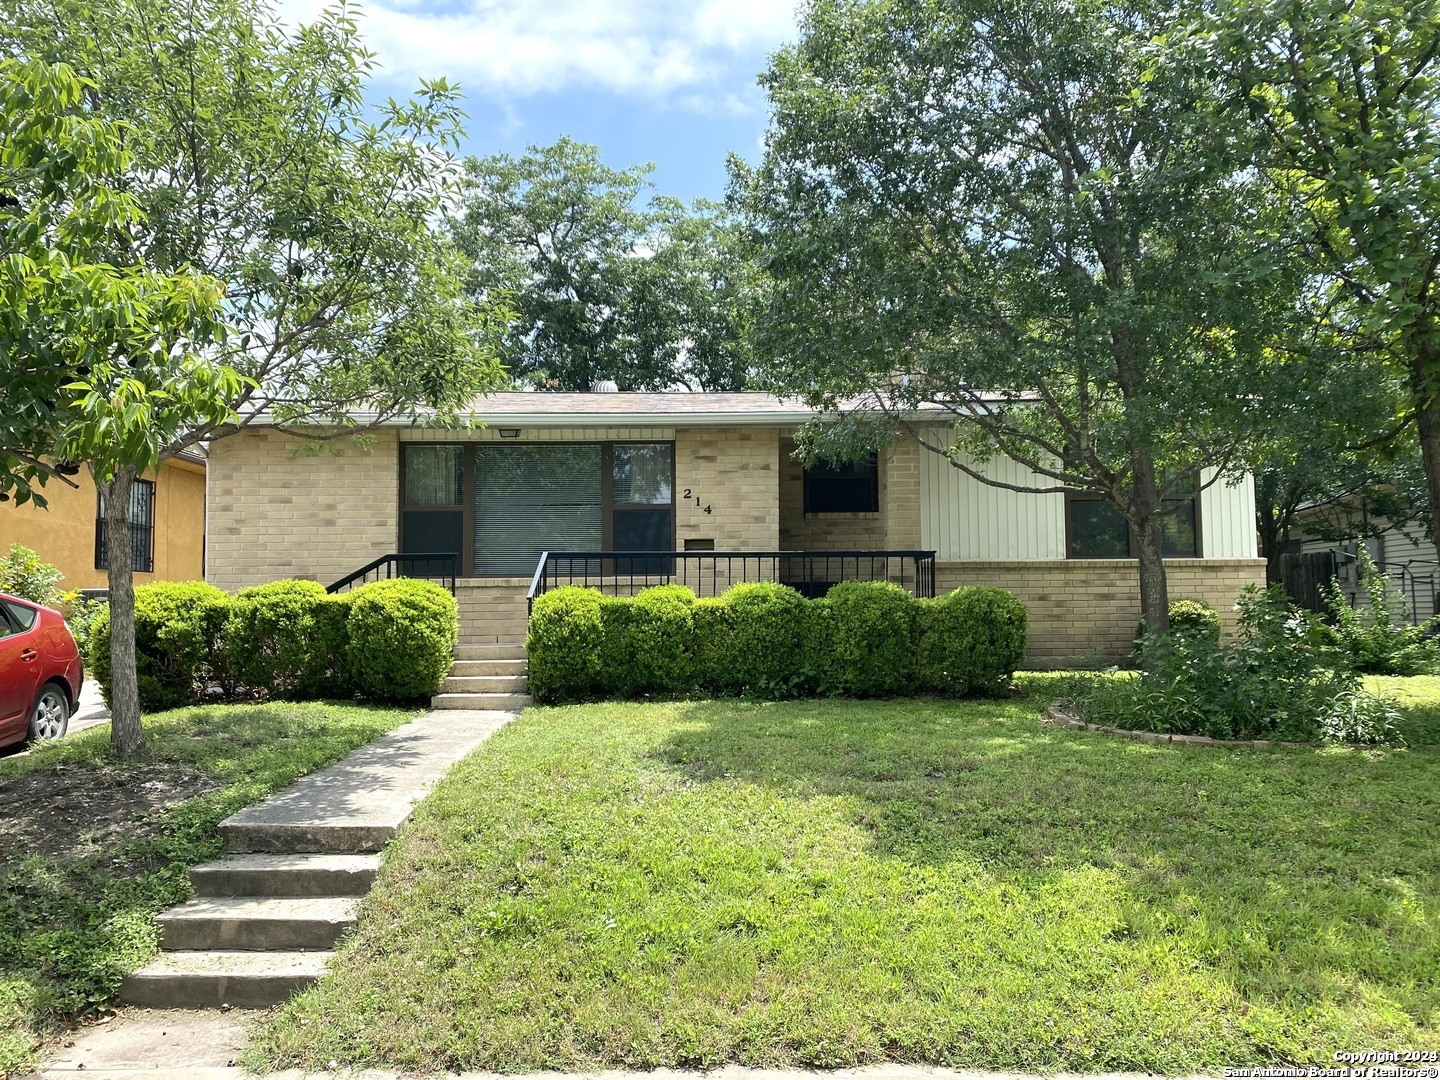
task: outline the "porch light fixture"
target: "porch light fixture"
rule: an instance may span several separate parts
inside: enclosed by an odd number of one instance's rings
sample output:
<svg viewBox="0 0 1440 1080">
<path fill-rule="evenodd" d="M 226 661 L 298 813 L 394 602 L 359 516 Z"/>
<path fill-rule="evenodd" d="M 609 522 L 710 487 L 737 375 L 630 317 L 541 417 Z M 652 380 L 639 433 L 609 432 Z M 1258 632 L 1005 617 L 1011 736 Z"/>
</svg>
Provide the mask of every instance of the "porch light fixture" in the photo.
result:
<svg viewBox="0 0 1440 1080">
<path fill-rule="evenodd" d="M 516 439 L 520 437 L 521 433 L 521 429 L 513 428 L 499 428 L 498 433 L 501 438 L 508 439 Z"/>
</svg>

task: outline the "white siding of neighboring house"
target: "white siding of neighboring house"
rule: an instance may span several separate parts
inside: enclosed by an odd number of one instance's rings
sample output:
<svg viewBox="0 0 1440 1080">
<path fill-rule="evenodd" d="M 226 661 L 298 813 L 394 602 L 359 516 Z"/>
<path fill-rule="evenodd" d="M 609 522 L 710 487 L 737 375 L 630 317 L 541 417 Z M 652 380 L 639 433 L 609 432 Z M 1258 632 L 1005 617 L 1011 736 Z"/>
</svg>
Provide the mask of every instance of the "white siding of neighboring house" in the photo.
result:
<svg viewBox="0 0 1440 1080">
<path fill-rule="evenodd" d="M 1378 536 L 1364 541 L 1375 561 L 1388 571 L 1397 589 L 1403 592 L 1416 620 L 1427 620 L 1440 613 L 1436 595 L 1440 588 L 1435 549 L 1424 537 L 1422 526 L 1412 526 L 1404 530 L 1391 527 Z M 1305 553 L 1335 551 L 1337 575 L 1341 588 L 1353 605 L 1366 606 L 1364 594 L 1360 591 L 1355 557 L 1359 546 L 1357 541 L 1334 542 L 1316 539 L 1303 539 L 1299 549 Z"/>
<path fill-rule="evenodd" d="M 924 549 L 935 550 L 940 561 L 1062 559 L 1066 557 L 1064 496 L 1060 494 L 1030 494 L 995 487 L 973 479 L 940 455 L 921 448 L 921 542 Z M 1247 475 L 1234 484 L 1219 480 L 1200 493 L 1201 555 L 1206 558 L 1254 558 L 1257 554 L 1253 479 Z M 997 459 L 976 470 L 998 480 L 1019 485 L 1049 486 L 1054 482 L 1009 459 Z"/>
</svg>

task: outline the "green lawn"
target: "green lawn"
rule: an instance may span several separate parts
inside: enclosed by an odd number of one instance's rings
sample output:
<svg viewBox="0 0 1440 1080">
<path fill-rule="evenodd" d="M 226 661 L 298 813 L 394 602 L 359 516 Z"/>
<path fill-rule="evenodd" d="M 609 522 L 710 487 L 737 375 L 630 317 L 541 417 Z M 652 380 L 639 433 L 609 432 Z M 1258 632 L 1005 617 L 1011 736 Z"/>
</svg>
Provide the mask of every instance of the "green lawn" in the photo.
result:
<svg viewBox="0 0 1440 1080">
<path fill-rule="evenodd" d="M 32 1064 L 45 1037 L 63 1029 L 65 1022 L 111 1000 L 125 972 L 144 962 L 156 949 L 155 913 L 189 895 L 186 869 L 222 850 L 215 826 L 222 818 L 336 759 L 414 716 L 416 711 L 313 703 L 206 707 L 146 717 L 148 744 L 145 760 L 119 765 L 108 752 L 109 725 L 35 749 L 31 754 L 0 758 L 0 1077 Z"/>
<path fill-rule="evenodd" d="M 331 977 L 278 1012 L 252 1053 L 256 1065 L 322 1067 L 330 1061 L 405 1069 L 590 1069 L 604 1066 L 833 1065 L 894 1060 L 992 1068 L 1190 1070 L 1264 1061 L 1329 1064 L 1333 1050 L 1440 1046 L 1440 757 L 1432 747 L 1386 752 L 1328 749 L 1261 751 L 1162 746 L 1041 726 L 1038 712 L 1063 686 L 1060 677 L 1030 676 L 1029 696 L 998 702 L 866 702 L 621 704 L 530 710 L 455 769 L 427 800 L 396 846 Z M 1403 681 L 1421 730 L 1434 730 L 1440 680 Z"/>
</svg>

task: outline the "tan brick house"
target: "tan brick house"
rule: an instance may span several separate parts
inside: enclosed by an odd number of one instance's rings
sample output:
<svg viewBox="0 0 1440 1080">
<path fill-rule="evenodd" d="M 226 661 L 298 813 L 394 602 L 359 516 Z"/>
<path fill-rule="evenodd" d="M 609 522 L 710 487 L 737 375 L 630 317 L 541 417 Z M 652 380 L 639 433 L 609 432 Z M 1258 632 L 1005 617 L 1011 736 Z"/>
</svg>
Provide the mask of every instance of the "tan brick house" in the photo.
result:
<svg viewBox="0 0 1440 1080">
<path fill-rule="evenodd" d="M 332 583 L 389 554 L 454 553 L 464 641 L 521 641 L 528 601 L 541 551 L 686 553 L 682 559 L 628 563 L 628 571 L 706 574 L 700 592 L 740 577 L 776 577 L 807 588 L 865 572 L 826 552 L 896 552 L 878 573 L 925 591 L 979 582 L 1012 589 L 1025 601 L 1031 617 L 1029 662 L 1042 667 L 1125 654 L 1138 618 L 1138 594 L 1128 535 L 1105 505 L 1073 496 L 1023 494 L 981 485 L 911 438 L 892 445 L 871 461 L 835 468 L 807 468 L 793 458 L 793 432 L 812 415 L 802 406 L 759 393 L 506 393 L 482 400 L 473 431 L 431 429 L 407 422 L 382 426 L 360 444 L 347 437 L 313 453 L 316 444 L 258 425 L 212 444 L 207 498 L 208 579 L 227 590 L 289 576 Z M 1243 584 L 1264 582 L 1264 562 L 1256 557 L 1252 485 L 1245 477 L 1208 486 L 1179 507 L 1167 534 L 1172 595 L 1204 598 L 1228 616 Z M 709 553 L 815 553 L 811 556 L 717 565 Z M 613 577 L 621 565 L 613 560 L 576 564 Z"/>
</svg>

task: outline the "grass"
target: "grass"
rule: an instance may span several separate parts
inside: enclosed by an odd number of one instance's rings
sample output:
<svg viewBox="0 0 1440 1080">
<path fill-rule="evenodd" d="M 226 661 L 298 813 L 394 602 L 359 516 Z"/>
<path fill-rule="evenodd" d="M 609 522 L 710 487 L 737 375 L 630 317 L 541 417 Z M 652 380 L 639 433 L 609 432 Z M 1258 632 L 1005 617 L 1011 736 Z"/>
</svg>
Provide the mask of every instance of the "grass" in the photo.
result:
<svg viewBox="0 0 1440 1080">
<path fill-rule="evenodd" d="M 146 718 L 147 752 L 143 760 L 121 763 L 110 754 L 108 725 L 0 761 L 0 1077 L 30 1066 L 46 1038 L 64 1029 L 67 1022 L 112 1000 L 123 976 L 157 951 L 154 914 L 188 896 L 187 868 L 221 851 L 216 825 L 224 817 L 336 759 L 414 716 L 416 711 L 314 703 L 276 704 L 183 709 Z"/>
<path fill-rule="evenodd" d="M 831 1066 L 892 1060 L 999 1069 L 1188 1071 L 1255 1062 L 1331 1064 L 1334 1050 L 1440 1046 L 1440 755 L 1430 748 L 1375 752 L 1339 748 L 1265 751 L 1162 746 L 1041 726 L 1039 709 L 1061 689 L 1057 677 L 1026 677 L 1027 695 L 995 702 L 697 702 L 532 709 L 468 758 L 430 795 L 395 847 L 329 977 L 279 1011 L 251 1051 L 252 1065 L 323 1067 L 329 1062 L 407 1070 L 515 1070 L 714 1065 Z M 1440 711 L 1440 680 L 1397 682 L 1418 714 Z"/>
</svg>

